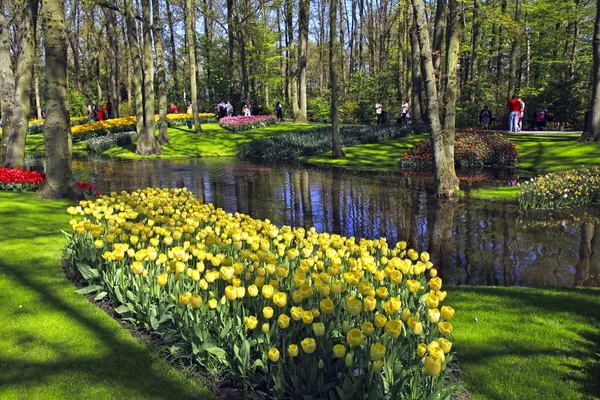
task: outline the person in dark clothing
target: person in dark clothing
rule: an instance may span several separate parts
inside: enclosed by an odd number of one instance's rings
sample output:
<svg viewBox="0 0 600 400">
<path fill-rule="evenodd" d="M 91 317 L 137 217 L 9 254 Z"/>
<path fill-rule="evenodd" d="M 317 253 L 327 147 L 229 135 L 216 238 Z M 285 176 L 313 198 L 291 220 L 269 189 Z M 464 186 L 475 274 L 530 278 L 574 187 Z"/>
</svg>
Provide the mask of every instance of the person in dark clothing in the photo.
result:
<svg viewBox="0 0 600 400">
<path fill-rule="evenodd" d="M 484 129 L 489 129 L 490 124 L 492 120 L 492 114 L 487 105 L 485 105 L 483 110 L 480 112 L 479 121 Z"/>
<path fill-rule="evenodd" d="M 283 108 L 280 102 L 277 102 L 276 109 L 276 116 L 278 120 L 283 121 Z"/>
<path fill-rule="evenodd" d="M 108 100 L 105 107 L 106 112 L 107 116 L 107 119 L 111 119 L 113 118 L 112 109 L 112 104 L 109 98 Z"/>
</svg>

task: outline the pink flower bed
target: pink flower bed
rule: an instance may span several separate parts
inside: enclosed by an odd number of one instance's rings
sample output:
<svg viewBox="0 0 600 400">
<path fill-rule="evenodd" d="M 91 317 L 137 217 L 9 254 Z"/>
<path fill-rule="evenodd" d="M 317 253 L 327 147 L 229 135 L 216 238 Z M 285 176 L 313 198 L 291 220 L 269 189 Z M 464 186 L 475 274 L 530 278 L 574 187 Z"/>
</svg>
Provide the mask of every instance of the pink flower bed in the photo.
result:
<svg viewBox="0 0 600 400">
<path fill-rule="evenodd" d="M 234 132 L 238 132 L 257 128 L 267 126 L 273 124 L 277 122 L 276 116 L 272 115 L 268 115 L 264 116 L 247 116 L 225 117 L 220 119 L 220 126 L 224 128 Z"/>
</svg>

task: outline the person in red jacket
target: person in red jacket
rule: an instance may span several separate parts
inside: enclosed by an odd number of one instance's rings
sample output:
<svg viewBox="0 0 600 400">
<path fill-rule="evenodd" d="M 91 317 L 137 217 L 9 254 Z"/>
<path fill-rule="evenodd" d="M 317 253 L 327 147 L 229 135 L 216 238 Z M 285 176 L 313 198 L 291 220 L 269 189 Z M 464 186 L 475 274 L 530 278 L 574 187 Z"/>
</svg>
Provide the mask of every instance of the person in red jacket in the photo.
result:
<svg viewBox="0 0 600 400">
<path fill-rule="evenodd" d="M 522 107 L 522 103 L 518 100 L 516 95 L 513 95 L 508 105 L 509 119 L 509 132 L 518 132 L 518 127 L 519 119 Z"/>
<path fill-rule="evenodd" d="M 112 104 L 109 98 L 108 100 L 105 107 L 106 112 L 107 116 L 107 119 L 111 119 L 113 118 L 112 109 Z"/>
<path fill-rule="evenodd" d="M 101 105 L 98 105 L 98 121 L 103 121 L 104 117 L 103 113 L 103 109 Z"/>
<path fill-rule="evenodd" d="M 172 113 L 174 114 L 178 114 L 178 109 L 175 103 L 172 103 L 170 108 L 171 108 Z"/>
</svg>

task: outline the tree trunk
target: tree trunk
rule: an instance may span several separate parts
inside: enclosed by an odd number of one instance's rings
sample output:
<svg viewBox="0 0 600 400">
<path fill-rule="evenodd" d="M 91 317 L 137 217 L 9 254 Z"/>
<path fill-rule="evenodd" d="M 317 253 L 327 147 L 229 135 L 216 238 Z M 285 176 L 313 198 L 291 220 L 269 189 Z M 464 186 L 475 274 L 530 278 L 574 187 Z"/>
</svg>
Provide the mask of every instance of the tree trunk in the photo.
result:
<svg viewBox="0 0 600 400">
<path fill-rule="evenodd" d="M 228 44 L 228 56 L 229 88 L 229 97 L 231 100 L 234 96 L 234 80 L 235 76 L 234 63 L 234 46 L 235 30 L 236 28 L 234 18 L 234 0 L 227 0 L 227 22 Z M 189 0 L 185 1 L 190 2 Z"/>
<path fill-rule="evenodd" d="M 144 127 L 144 98 L 142 89 L 143 87 L 143 74 L 137 35 L 137 29 L 135 20 L 135 16 L 133 8 L 132 0 L 125 0 L 126 14 L 127 38 L 131 61 L 133 68 L 133 88 L 135 100 L 136 130 L 139 138 L 143 135 Z"/>
<path fill-rule="evenodd" d="M 36 115 L 37 119 L 43 119 L 42 113 L 41 100 L 39 86 L 39 80 L 37 64 L 37 58 L 34 60 L 32 68 L 33 68 L 32 74 L 34 82 L 34 91 L 35 103 Z"/>
<path fill-rule="evenodd" d="M 433 37 L 433 65 L 435 70 L 438 75 L 438 89 L 441 88 L 440 84 L 442 75 L 441 66 L 441 53 L 444 36 L 446 16 L 447 0 L 438 0 L 436 9 L 434 30 Z"/>
<path fill-rule="evenodd" d="M 67 87 L 67 45 L 64 0 L 43 0 L 42 11 L 42 19 L 45 41 L 46 76 L 45 78 L 47 95 L 46 106 L 47 114 L 44 129 L 45 157 L 45 170 L 46 178 L 38 191 L 38 196 L 43 199 L 52 199 L 65 198 L 75 200 L 82 199 L 82 194 L 75 182 L 71 166 L 71 147 L 72 143 L 71 139 Z"/>
<path fill-rule="evenodd" d="M 518 39 L 520 35 L 518 33 L 513 40 L 511 50 L 510 67 L 508 87 L 507 96 L 507 103 L 516 92 L 517 80 L 517 67 L 518 57 L 519 41 Z M 520 23 L 521 11 L 521 0 L 515 0 L 515 21 L 517 25 Z"/>
<path fill-rule="evenodd" d="M 168 143 L 167 107 L 166 78 L 164 55 L 164 45 L 162 35 L 162 22 L 160 18 L 159 0 L 152 0 L 153 18 L 153 33 L 157 64 L 157 69 L 159 105 L 159 133 L 158 140 L 160 144 Z"/>
<path fill-rule="evenodd" d="M 118 119 L 119 116 L 119 110 L 120 96 L 119 79 L 118 46 L 116 30 L 116 18 L 115 11 L 111 9 L 105 9 L 105 13 L 107 22 L 108 47 L 108 54 L 110 70 L 110 100 L 112 104 L 113 116 Z"/>
<path fill-rule="evenodd" d="M 198 134 L 202 133 L 198 111 L 197 91 L 196 70 L 195 39 L 195 14 L 191 0 L 186 0 L 186 4 L 185 23 L 188 41 L 188 48 L 189 70 L 191 89 L 191 99 L 195 131 Z"/>
<path fill-rule="evenodd" d="M 412 56 L 411 60 L 412 76 L 412 117 L 414 122 L 418 124 L 423 124 L 422 107 L 422 78 L 420 48 L 416 30 L 416 23 L 413 23 L 413 26 L 410 31 L 411 47 L 411 54 Z"/>
<path fill-rule="evenodd" d="M 12 124 L 10 132 L 4 132 L 4 134 L 9 134 L 4 165 L 5 167 L 14 168 L 19 168 L 23 166 L 24 162 L 25 144 L 27 134 L 29 117 L 31 110 L 32 74 L 32 70 L 35 54 L 35 42 L 33 20 L 38 8 L 38 2 L 34 0 L 27 0 L 23 6 L 23 10 L 17 23 L 20 27 L 19 31 L 21 51 L 16 60 L 14 112 Z"/>
<path fill-rule="evenodd" d="M 426 88 L 429 117 L 432 132 L 431 137 L 433 145 L 435 190 L 437 195 L 443 197 L 453 197 L 459 189 L 459 181 L 455 173 L 453 149 L 454 143 L 454 137 L 449 137 L 440 124 L 438 100 L 436 85 L 428 32 L 424 5 L 423 0 L 412 0 L 413 7 L 416 17 L 417 34 L 421 51 L 421 56 L 424 61 L 424 77 Z M 455 2 L 459 0 L 452 0 Z"/>
<path fill-rule="evenodd" d="M 331 111 L 330 115 L 332 126 L 332 157 L 336 159 L 344 157 L 345 155 L 342 149 L 342 145 L 340 133 L 339 121 L 338 98 L 339 94 L 338 83 L 338 72 L 337 68 L 338 64 L 337 55 L 337 16 L 338 0 L 334 0 L 330 2 L 329 24 L 330 22 L 329 53 L 330 79 L 331 93 Z"/>
<path fill-rule="evenodd" d="M 478 41 L 480 33 L 480 29 L 479 12 L 481 0 L 474 0 L 473 9 L 473 16 L 472 39 L 472 43 L 471 60 L 468 80 L 472 80 L 476 79 L 477 74 L 478 52 Z"/>
<path fill-rule="evenodd" d="M 9 40 L 9 29 L 8 22 L 3 12 L 5 10 L 0 10 L 0 110 L 2 115 L 3 131 L 0 143 L 0 165 L 4 167 L 8 141 L 12 127 L 13 120 L 14 116 L 13 109 L 15 101 L 15 78 L 12 68 L 10 43 Z"/>
<path fill-rule="evenodd" d="M 454 147 L 457 93 L 457 81 L 458 75 L 457 66 L 459 58 L 459 52 L 463 13 L 462 4 L 459 0 L 449 0 L 449 45 L 447 50 L 446 69 L 448 77 L 446 82 L 444 118 L 444 134 L 445 132 L 444 145 L 448 148 L 444 151 L 454 160 Z"/>
<path fill-rule="evenodd" d="M 299 80 L 299 112 L 295 117 L 294 122 L 299 123 L 307 123 L 307 70 L 308 33 L 309 27 L 310 0 L 300 0 L 298 20 L 299 42 L 298 76 Z"/>
<path fill-rule="evenodd" d="M 297 77 L 298 79 L 297 68 L 298 64 L 297 62 L 296 51 L 294 43 L 293 26 L 293 9 L 291 0 L 285 0 L 285 6 L 286 30 L 288 37 L 288 58 L 289 62 L 288 77 L 288 82 L 289 88 L 288 90 L 294 118 L 295 121 L 298 117 L 299 112 L 298 97 L 298 84 Z"/>
<path fill-rule="evenodd" d="M 600 139 L 600 0 L 597 0 L 596 5 L 596 12 L 593 39 L 593 62 L 592 85 L 592 94 L 589 113 L 586 126 L 588 127 L 583 133 L 579 140 L 584 141 L 590 140 L 599 141 Z"/>
<path fill-rule="evenodd" d="M 531 84 L 531 29 L 529 26 L 529 20 L 527 11 L 525 15 L 526 25 L 526 85 L 528 88 Z"/>
<path fill-rule="evenodd" d="M 174 26 L 173 15 L 170 4 L 171 2 L 170 0 L 165 2 L 166 6 L 167 16 L 167 24 L 169 28 L 169 37 L 171 64 L 170 62 L 171 70 L 171 74 L 173 81 L 174 92 L 176 93 L 176 97 L 174 101 L 179 100 L 179 96 L 181 92 L 181 85 L 179 80 L 175 42 Z"/>
</svg>

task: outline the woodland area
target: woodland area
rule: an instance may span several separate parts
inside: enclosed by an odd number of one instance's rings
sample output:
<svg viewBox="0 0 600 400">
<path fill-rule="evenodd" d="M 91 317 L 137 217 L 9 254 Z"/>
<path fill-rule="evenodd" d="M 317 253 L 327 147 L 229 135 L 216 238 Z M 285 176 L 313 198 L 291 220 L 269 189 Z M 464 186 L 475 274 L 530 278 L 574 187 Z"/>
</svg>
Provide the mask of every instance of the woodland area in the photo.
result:
<svg viewBox="0 0 600 400">
<path fill-rule="evenodd" d="M 229 98 L 238 114 L 244 99 L 256 101 L 264 113 L 273 113 L 277 101 L 283 102 L 285 114 L 298 120 L 329 121 L 330 101 L 329 55 L 331 2 L 324 0 L 150 0 L 134 1 L 66 0 L 66 16 L 68 48 L 69 96 L 71 115 L 83 115 L 85 104 L 95 102 L 102 104 L 111 98 L 117 116 L 134 114 L 136 67 L 153 77 L 156 89 L 155 109 L 159 109 L 162 90 L 166 91 L 166 104 L 176 103 L 181 110 L 196 95 L 199 111 L 212 111 L 220 100 Z M 488 104 L 495 116 L 503 117 L 506 98 L 513 93 L 522 94 L 531 111 L 538 106 L 547 107 L 557 121 L 581 128 L 591 93 L 592 43 L 595 2 L 590 0 L 470 0 L 457 3 L 457 23 L 461 25 L 457 70 L 457 125 L 473 125 L 483 105 Z M 341 122 L 371 122 L 375 119 L 374 104 L 379 97 L 392 118 L 399 116 L 402 99 L 409 98 L 415 120 L 419 121 L 425 113 L 425 85 L 419 63 L 419 50 L 411 3 L 407 0 L 346 0 L 336 2 L 337 68 L 339 72 Z M 4 0 L 2 5 L 13 65 L 32 70 L 31 78 L 23 71 L 17 74 L 24 80 L 19 96 L 30 97 L 31 113 L 39 118 L 48 96 L 44 80 L 47 69 L 42 48 L 44 41 L 36 1 Z M 448 73 L 450 0 L 425 1 L 425 8 L 439 89 Z M 141 65 L 136 65 L 135 43 L 140 45 Z M 31 4 L 31 15 L 24 15 L 23 4 Z M 135 18 L 132 27 L 127 22 L 129 16 Z M 21 39 L 31 34 L 28 45 Z"/>
</svg>

